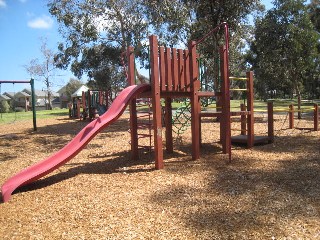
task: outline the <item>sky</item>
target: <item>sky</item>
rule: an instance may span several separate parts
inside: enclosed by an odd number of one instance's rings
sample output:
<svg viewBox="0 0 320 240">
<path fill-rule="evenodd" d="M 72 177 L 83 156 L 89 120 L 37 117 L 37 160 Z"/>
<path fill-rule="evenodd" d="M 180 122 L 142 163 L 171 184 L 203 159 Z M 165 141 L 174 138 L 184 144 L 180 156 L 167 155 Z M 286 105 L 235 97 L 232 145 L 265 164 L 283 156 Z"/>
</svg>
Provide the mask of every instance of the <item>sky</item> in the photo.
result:
<svg viewBox="0 0 320 240">
<path fill-rule="evenodd" d="M 41 59 L 41 54 L 40 50 L 42 37 L 47 39 L 48 48 L 55 52 L 58 44 L 62 39 L 58 31 L 58 24 L 48 11 L 47 1 L 39 0 L 0 0 L 0 80 L 30 80 L 30 76 L 24 68 L 31 60 L 37 58 Z M 58 72 L 54 80 L 55 84 L 51 87 L 53 91 L 57 91 L 68 82 L 73 75 L 70 71 Z M 25 88 L 30 88 L 30 84 L 1 84 L 1 94 L 6 91 L 17 92 Z M 46 89 L 41 80 L 35 81 L 35 88 L 38 90 Z M 272 6 L 271 1 L 267 0 L 262 0 L 268 10 Z"/>
<path fill-rule="evenodd" d="M 31 60 L 37 58 L 41 59 L 41 55 L 40 48 L 42 43 L 40 38 L 46 38 L 47 40 L 48 48 L 56 52 L 57 46 L 62 40 L 58 32 L 58 24 L 48 11 L 46 4 L 47 1 L 39 0 L 0 0 L 0 80 L 30 80 L 30 76 L 23 66 L 28 64 Z M 51 88 L 55 91 L 59 90 L 62 86 L 66 84 L 73 75 L 67 71 L 58 73 L 54 80 L 56 84 Z M 5 84 L 1 84 L 1 92 L 9 91 L 13 92 L 22 90 L 24 88 L 30 88 L 30 84 Z M 35 80 L 35 88 L 41 90 L 45 87 L 41 80 Z"/>
</svg>

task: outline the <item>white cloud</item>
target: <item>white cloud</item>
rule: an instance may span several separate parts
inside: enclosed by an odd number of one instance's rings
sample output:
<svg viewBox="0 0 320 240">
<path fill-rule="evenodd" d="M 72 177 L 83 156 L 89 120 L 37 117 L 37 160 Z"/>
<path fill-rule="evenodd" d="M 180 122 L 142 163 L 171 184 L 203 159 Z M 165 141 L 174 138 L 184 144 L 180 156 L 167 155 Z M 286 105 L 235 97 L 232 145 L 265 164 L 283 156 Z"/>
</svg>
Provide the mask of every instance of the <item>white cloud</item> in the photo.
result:
<svg viewBox="0 0 320 240">
<path fill-rule="evenodd" d="M 40 17 L 33 19 L 29 21 L 28 20 L 28 25 L 30 28 L 43 29 L 48 29 L 52 27 L 54 22 L 53 19 L 48 16 L 44 15 L 41 17 Z"/>
<path fill-rule="evenodd" d="M 0 8 L 5 8 L 6 7 L 6 3 L 5 0 L 0 0 Z"/>
</svg>

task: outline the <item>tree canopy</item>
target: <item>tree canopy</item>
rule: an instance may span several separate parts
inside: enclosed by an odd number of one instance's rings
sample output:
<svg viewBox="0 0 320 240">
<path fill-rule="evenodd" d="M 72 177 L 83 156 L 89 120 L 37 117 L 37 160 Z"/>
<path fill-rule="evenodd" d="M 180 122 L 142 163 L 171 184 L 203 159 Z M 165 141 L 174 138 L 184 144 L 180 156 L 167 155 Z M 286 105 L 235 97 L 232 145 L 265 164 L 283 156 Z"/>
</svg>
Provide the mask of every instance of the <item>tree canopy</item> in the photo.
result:
<svg viewBox="0 0 320 240">
<path fill-rule="evenodd" d="M 319 0 L 312 0 L 308 5 L 302 0 L 274 0 L 274 7 L 262 15 L 263 7 L 259 0 L 234 1 L 187 0 L 118 0 L 72 0 L 68 1 L 60 0 L 50 0 L 48 4 L 51 14 L 56 17 L 60 25 L 60 31 L 65 41 L 58 46 L 59 51 L 55 59 L 59 67 L 64 68 L 70 67 L 73 73 L 79 78 L 85 74 L 89 77 L 91 85 L 97 88 L 108 89 L 112 88 L 116 91 L 126 85 L 126 80 L 122 65 L 125 60 L 122 56 L 125 49 L 130 45 L 134 47 L 141 67 L 148 67 L 148 35 L 155 34 L 159 35 L 159 41 L 168 46 L 179 45 L 186 45 L 191 39 L 196 40 L 221 23 L 226 21 L 230 28 L 230 68 L 231 74 L 241 74 L 251 66 L 255 73 L 255 87 L 260 96 L 267 98 L 268 91 L 275 90 L 283 95 L 291 96 L 294 94 L 307 93 L 311 96 L 319 95 L 319 54 L 320 50 L 319 35 Z M 207 75 L 214 82 L 218 77 L 218 62 L 214 57 L 217 53 L 218 45 L 222 39 L 222 32 L 217 31 L 211 38 L 198 47 L 199 55 L 206 59 Z M 256 19 L 254 27 L 250 25 L 249 15 L 255 15 Z"/>
<path fill-rule="evenodd" d="M 255 39 L 251 45 L 251 62 L 257 78 L 256 88 L 261 96 L 266 97 L 268 92 L 276 90 L 283 96 L 287 95 L 291 97 L 294 93 L 300 96 L 301 92 L 306 89 L 316 81 L 313 75 L 316 65 L 318 55 L 317 48 L 317 44 L 319 40 L 319 34 L 315 31 L 306 7 L 303 0 L 278 0 L 274 2 L 275 7 L 267 12 L 263 18 L 257 20 L 254 33 Z"/>
<path fill-rule="evenodd" d="M 227 21 L 235 35 L 240 27 L 239 22 L 244 22 L 250 12 L 261 9 L 260 0 L 235 1 L 229 2 L 195 1 L 174 0 L 170 1 L 146 0 L 123 0 L 117 1 L 95 0 L 87 1 L 83 0 L 75 1 L 51 0 L 48 4 L 50 13 L 55 16 L 60 24 L 60 31 L 66 42 L 59 44 L 59 53 L 55 56 L 60 68 L 66 68 L 70 66 L 78 78 L 85 74 L 89 75 L 102 85 L 110 86 L 115 83 L 110 79 L 116 79 L 124 84 L 125 80 L 121 70 L 121 54 L 128 45 L 134 46 L 142 66 L 147 66 L 147 39 L 148 35 L 154 33 L 160 35 L 160 40 L 170 46 L 176 44 L 186 44 L 192 39 L 197 39 L 222 22 Z M 220 40 L 219 31 L 211 44 L 207 44 L 200 48 L 200 52 L 213 54 L 217 47 L 216 42 Z"/>
</svg>

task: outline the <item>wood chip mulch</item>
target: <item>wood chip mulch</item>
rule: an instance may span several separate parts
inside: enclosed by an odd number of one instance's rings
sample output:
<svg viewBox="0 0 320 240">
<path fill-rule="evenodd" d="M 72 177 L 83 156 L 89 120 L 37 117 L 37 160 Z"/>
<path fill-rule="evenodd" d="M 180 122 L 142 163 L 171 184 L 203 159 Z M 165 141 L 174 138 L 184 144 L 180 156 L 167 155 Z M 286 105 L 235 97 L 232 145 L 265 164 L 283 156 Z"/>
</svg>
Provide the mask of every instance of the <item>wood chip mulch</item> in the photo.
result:
<svg viewBox="0 0 320 240">
<path fill-rule="evenodd" d="M 219 125 L 211 119 L 203 119 L 201 160 L 191 161 L 191 136 L 189 128 L 180 138 L 175 136 L 175 153 L 165 155 L 165 170 L 154 171 L 153 154 L 141 151 L 140 160 L 130 160 L 130 155 L 128 115 L 125 114 L 115 123 L 97 135 L 79 155 L 57 170 L 34 183 L 24 187 L 15 192 L 9 202 L 0 204 L 0 239 L 7 239 L 320 239 L 320 173 L 319 142 L 320 132 L 287 129 L 284 116 L 279 116 L 275 123 L 276 135 L 274 144 L 255 146 L 252 150 L 237 146 L 232 146 L 233 158 L 232 163 L 227 163 L 227 156 L 221 153 L 221 147 L 218 141 Z M 0 183 L 22 169 L 45 158 L 63 147 L 86 123 L 61 117 L 54 119 L 38 119 L 38 132 L 32 132 L 32 122 L 28 121 L 0 125 Z M 257 132 L 263 134 L 267 129 L 263 114 L 255 127 Z M 312 125 L 311 121 L 300 120 L 300 126 Z M 239 127 L 239 123 L 234 121 L 233 128 Z"/>
</svg>

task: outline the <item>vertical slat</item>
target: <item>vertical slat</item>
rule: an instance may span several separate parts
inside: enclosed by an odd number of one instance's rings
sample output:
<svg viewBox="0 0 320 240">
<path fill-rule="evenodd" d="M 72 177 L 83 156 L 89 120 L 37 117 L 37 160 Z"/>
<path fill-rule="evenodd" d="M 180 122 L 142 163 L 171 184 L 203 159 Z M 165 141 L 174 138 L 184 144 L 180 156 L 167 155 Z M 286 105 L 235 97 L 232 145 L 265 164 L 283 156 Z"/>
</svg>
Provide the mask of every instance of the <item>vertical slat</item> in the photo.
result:
<svg viewBox="0 0 320 240">
<path fill-rule="evenodd" d="M 154 140 L 155 162 L 155 169 L 162 169 L 164 166 L 163 160 L 162 139 L 162 133 L 161 114 L 160 95 L 159 78 L 158 51 L 158 41 L 156 35 L 149 36 L 150 46 L 150 53 L 151 75 L 152 97 L 153 120 L 154 134 Z"/>
<path fill-rule="evenodd" d="M 178 84 L 178 65 L 177 54 L 177 50 L 176 48 L 172 48 L 172 56 L 171 61 L 172 59 L 171 67 L 172 65 L 172 86 L 173 84 L 172 90 L 175 91 L 177 90 Z"/>
<path fill-rule="evenodd" d="M 189 59 L 189 52 L 188 50 L 184 50 L 184 60 L 185 72 L 184 70 L 185 75 L 184 78 L 185 82 L 184 86 L 185 84 L 185 91 L 189 92 L 190 90 L 190 76 Z"/>
<path fill-rule="evenodd" d="M 178 49 L 178 91 L 184 91 L 185 87 L 184 74 L 185 76 L 184 62 L 183 57 L 184 59 L 183 51 L 182 49 Z"/>
<path fill-rule="evenodd" d="M 165 62 L 164 47 L 159 47 L 159 60 L 160 76 L 160 81 L 161 91 L 166 91 L 166 87 L 165 74 Z"/>
<path fill-rule="evenodd" d="M 198 69 L 196 55 L 196 43 L 197 42 L 193 41 L 189 43 L 189 54 L 190 52 L 189 61 L 190 65 L 191 85 L 191 114 L 192 122 L 191 120 L 192 142 L 192 159 L 195 160 L 200 158 L 200 131 L 199 133 L 200 127 L 199 128 L 200 123 L 200 119 L 199 116 L 200 106 L 198 93 L 200 86 L 200 84 L 198 78 Z"/>
<path fill-rule="evenodd" d="M 166 90 L 168 91 L 172 91 L 172 79 L 171 62 L 171 50 L 170 48 L 166 48 L 165 57 L 165 76 Z"/>
</svg>

